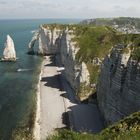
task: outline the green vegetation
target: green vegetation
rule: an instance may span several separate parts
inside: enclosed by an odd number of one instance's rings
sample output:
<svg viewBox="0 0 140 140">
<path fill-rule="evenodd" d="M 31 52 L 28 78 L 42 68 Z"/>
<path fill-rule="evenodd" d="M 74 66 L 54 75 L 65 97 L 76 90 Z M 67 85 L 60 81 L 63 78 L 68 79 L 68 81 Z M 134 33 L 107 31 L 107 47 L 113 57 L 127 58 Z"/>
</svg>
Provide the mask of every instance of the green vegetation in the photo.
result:
<svg viewBox="0 0 140 140">
<path fill-rule="evenodd" d="M 117 137 L 120 135 L 121 136 L 125 135 L 124 136 L 126 135 L 124 134 L 128 134 L 131 133 L 129 134 L 137 133 L 139 132 L 140 134 L 140 112 L 137 112 L 133 114 L 128 117 L 127 117 L 124 119 L 109 127 L 101 132 L 101 135 L 108 136 L 106 135 L 110 135 L 112 138 Z"/>
<path fill-rule="evenodd" d="M 140 35 L 138 34 L 123 34 L 118 32 L 114 29 L 110 27 L 106 26 L 100 26 L 86 25 L 85 26 L 80 25 L 75 28 L 75 36 L 76 34 L 75 40 L 77 43 L 78 47 L 80 47 L 80 49 L 77 54 L 76 57 L 80 62 L 84 61 L 87 65 L 90 75 L 90 84 L 97 83 L 98 79 L 99 71 L 100 71 L 100 67 L 92 64 L 92 62 L 94 58 L 98 58 L 101 60 L 103 60 L 109 53 L 111 49 L 114 45 L 120 44 L 124 45 L 125 49 L 124 47 L 123 52 L 128 53 L 129 51 L 127 47 L 129 46 L 131 48 L 132 52 L 132 57 L 137 60 L 139 61 L 140 59 Z"/>
<path fill-rule="evenodd" d="M 133 43 L 131 46 L 132 52 L 132 58 L 138 61 L 140 61 L 140 34 L 136 35 L 132 35 L 132 38 L 131 39 Z"/>
<path fill-rule="evenodd" d="M 113 46 L 119 42 L 120 42 L 119 35 L 118 37 L 118 32 L 114 29 L 110 27 L 101 26 L 85 25 L 74 24 L 72 25 L 51 24 L 50 24 L 46 25 L 42 25 L 46 28 L 48 27 L 52 29 L 57 28 L 64 30 L 67 28 L 70 30 L 72 30 L 75 36 L 73 39 L 77 44 L 77 45 L 80 49 L 77 54 L 76 57 L 76 59 L 80 62 L 84 61 L 87 65 L 90 73 L 90 80 L 91 84 L 93 83 L 97 83 L 97 81 L 99 73 L 99 66 L 93 66 L 92 62 L 95 57 L 100 59 L 104 59 L 104 58 L 109 52 L 112 47 Z M 81 89 L 89 89 L 90 87 L 81 86 L 83 87 Z M 90 90 L 85 90 L 88 91 Z"/>
<path fill-rule="evenodd" d="M 111 27 L 107 26 L 95 26 L 96 24 L 85 25 L 75 24 L 71 25 L 65 24 L 67 25 L 57 24 L 49 24 L 47 25 L 42 25 L 46 28 L 48 27 L 51 29 L 57 28 L 62 30 L 62 33 L 67 27 L 67 29 L 72 30 L 75 37 L 71 40 L 75 42 L 76 42 L 76 47 L 80 48 L 77 54 L 76 53 L 76 58 L 81 64 L 81 62 L 85 62 L 89 71 L 90 75 L 90 84 L 96 84 L 97 84 L 98 78 L 100 71 L 100 66 L 95 64 L 93 64 L 93 59 L 97 58 L 102 61 L 109 53 L 113 46 L 120 44 L 124 45 L 124 50 L 123 48 L 122 52 L 127 53 L 129 52 L 128 45 L 132 52 L 131 55 L 134 59 L 139 61 L 140 59 L 140 35 L 138 34 L 124 34 L 117 31 Z M 91 90 L 94 94 L 96 91 L 96 89 L 91 89 L 90 85 L 89 86 L 87 85 L 81 84 L 80 88 L 78 92 L 79 97 L 81 96 L 83 97 L 91 94 Z M 120 25 L 122 25 L 129 22 L 130 19 L 126 18 L 115 18 L 114 20 L 113 18 L 113 22 L 115 21 Z M 112 21 L 112 20 L 108 19 L 96 19 L 97 23 L 103 22 L 105 24 L 110 25 Z"/>
<path fill-rule="evenodd" d="M 65 24 L 58 24 L 55 23 L 51 24 L 43 24 L 44 29 L 45 28 L 48 28 L 52 30 L 56 29 L 54 28 L 58 29 L 63 30 L 67 27 L 66 26 Z"/>
<path fill-rule="evenodd" d="M 140 133 L 138 132 L 133 132 L 117 135 L 119 136 L 113 137 L 112 138 L 111 134 L 109 135 L 103 136 L 105 135 L 97 135 L 85 133 L 79 133 L 71 131 L 65 130 L 60 130 L 56 135 L 49 138 L 46 140 L 139 140 L 140 138 Z"/>
<path fill-rule="evenodd" d="M 93 65 L 92 63 L 88 62 L 87 65 L 88 70 L 90 74 L 90 83 L 96 83 L 97 85 L 97 82 L 100 70 L 100 66 L 98 65 Z"/>
<path fill-rule="evenodd" d="M 113 125 L 107 128 L 100 133 L 99 134 L 81 133 L 75 132 L 68 130 L 60 130 L 53 136 L 48 139 L 51 140 L 139 140 L 140 138 L 140 112 L 137 112 L 124 119 Z"/>
<path fill-rule="evenodd" d="M 131 50 L 132 51 L 131 56 L 134 60 L 140 61 L 140 34 L 122 34 L 124 35 L 120 35 L 120 43 L 124 45 L 125 47 L 123 50 L 123 52 L 127 53 L 128 51 L 128 45 Z"/>
<path fill-rule="evenodd" d="M 80 86 L 78 93 L 78 97 L 80 98 L 80 102 L 81 101 L 88 98 L 89 95 L 92 94 L 92 91 L 90 86 L 88 85 L 85 84 L 87 83 L 81 83 Z M 85 95 L 85 93 L 86 93 L 86 94 Z"/>
<path fill-rule="evenodd" d="M 117 44 L 119 40 L 118 40 L 117 36 L 117 32 L 113 29 L 109 27 L 97 26 L 99 27 L 91 26 L 84 26 L 81 28 L 81 32 L 79 28 L 75 30 L 77 37 L 76 37 L 78 45 L 80 48 L 79 52 L 77 54 L 77 59 L 81 61 L 87 62 L 91 61 L 90 62 L 96 57 L 100 58 L 101 59 L 105 57 L 109 52 L 109 51 L 113 45 Z"/>
<path fill-rule="evenodd" d="M 75 28 L 74 32 L 76 37 L 73 40 L 77 42 L 77 46 L 81 49 L 77 52 L 76 58 L 79 62 L 83 62 L 84 61 L 87 65 L 90 75 L 90 83 L 93 84 L 97 84 L 99 74 L 100 70 L 100 66 L 95 64 L 94 66 L 93 62 L 92 62 L 94 58 L 98 58 L 98 59 L 102 60 L 106 57 L 105 56 L 109 54 L 109 52 L 114 45 L 119 43 L 120 41 L 120 33 L 119 33 L 114 29 L 110 27 L 105 26 L 101 26 L 85 25 L 76 25 Z M 94 89 L 93 87 L 92 92 L 95 93 L 96 91 L 95 87 Z M 85 95 L 89 93 L 87 92 L 85 92 Z M 90 86 L 89 88 L 91 88 Z M 82 87 L 81 89 L 83 89 Z"/>
</svg>

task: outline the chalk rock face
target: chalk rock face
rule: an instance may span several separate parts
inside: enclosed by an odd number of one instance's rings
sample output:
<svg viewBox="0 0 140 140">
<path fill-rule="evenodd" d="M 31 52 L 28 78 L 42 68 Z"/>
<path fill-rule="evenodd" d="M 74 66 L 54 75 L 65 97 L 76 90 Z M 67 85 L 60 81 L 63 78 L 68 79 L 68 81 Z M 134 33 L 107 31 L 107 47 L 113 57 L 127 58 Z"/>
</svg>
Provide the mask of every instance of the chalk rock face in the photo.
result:
<svg viewBox="0 0 140 140">
<path fill-rule="evenodd" d="M 42 55 L 46 55 L 46 54 L 48 50 L 47 45 L 47 41 L 48 43 L 44 30 L 42 29 L 40 29 L 39 34 L 39 45 L 38 54 Z"/>
<path fill-rule="evenodd" d="M 28 54 L 34 54 L 35 53 L 33 48 L 36 42 L 37 40 L 38 42 L 39 36 L 39 31 L 35 32 L 28 46 Z"/>
<path fill-rule="evenodd" d="M 111 124 L 115 122 L 132 113 L 140 110 L 140 65 L 139 63 L 135 61 L 130 57 L 131 53 L 130 50 L 128 54 L 122 52 L 123 46 L 119 45 L 112 50 L 110 56 L 106 57 L 101 67 L 101 71 L 98 85 L 97 94 L 98 101 L 99 105 L 99 108 L 107 123 L 107 124 Z"/>
<path fill-rule="evenodd" d="M 6 60 L 16 60 L 16 53 L 13 40 L 12 39 L 9 35 L 7 35 L 7 39 L 5 44 L 5 48 L 3 54 L 3 59 Z"/>
<path fill-rule="evenodd" d="M 86 83 L 84 84 L 89 85 L 90 84 L 89 80 L 90 82 L 90 75 L 86 65 L 83 61 L 81 65 L 80 79 L 80 83 Z"/>
<path fill-rule="evenodd" d="M 80 49 L 76 46 L 76 42 L 72 41 L 72 40 L 74 37 L 73 30 L 69 30 L 68 28 L 64 29 L 48 26 L 45 28 L 41 26 L 39 30 L 38 34 L 36 33 L 29 44 L 29 50 L 32 51 L 35 43 L 37 40 L 39 43 L 39 47 L 38 54 L 44 55 L 55 54 L 55 55 L 58 54 L 59 56 L 60 57 L 56 60 L 60 62 L 65 68 L 65 76 L 66 80 L 70 83 L 71 87 L 73 88 L 76 93 L 78 93 L 81 83 L 84 83 L 85 86 L 88 86 L 90 82 L 90 78 L 88 70 L 86 65 L 84 62 L 80 63 L 76 59 L 76 55 L 79 50 Z"/>
<path fill-rule="evenodd" d="M 51 29 L 48 27 L 49 28 L 44 28 L 42 25 L 37 32 L 33 35 L 32 39 L 29 44 L 28 47 L 28 54 L 35 54 L 34 48 L 36 41 L 39 44 L 37 54 L 42 55 L 56 54 L 58 52 L 60 45 L 59 47 L 60 43 L 61 31 L 60 29 L 53 28 L 55 29 Z"/>
<path fill-rule="evenodd" d="M 72 36 L 69 35 L 68 31 L 65 31 L 62 36 L 61 39 L 61 46 L 60 50 L 61 62 L 64 66 L 65 68 L 65 76 L 67 80 L 70 84 L 72 87 L 72 88 L 76 90 L 77 86 L 76 81 L 78 74 L 79 76 L 79 72 L 80 68 L 77 65 L 77 63 L 75 59 L 76 52 L 79 50 L 75 47 L 75 46 L 73 42 L 71 41 L 72 37 Z"/>
<path fill-rule="evenodd" d="M 128 49 L 129 52 L 128 53 L 124 53 L 122 54 L 121 65 L 124 65 L 122 66 L 127 67 L 127 64 L 130 57 L 131 53 L 130 49 Z"/>
<path fill-rule="evenodd" d="M 66 30 L 63 34 L 61 38 L 61 43 L 60 47 L 61 45 L 60 51 L 61 61 L 65 68 L 65 76 L 67 80 L 70 84 L 71 86 L 77 94 L 78 94 L 78 93 L 81 83 L 84 83 L 86 87 L 88 84 L 89 86 L 90 80 L 90 78 L 88 70 L 86 64 L 84 62 L 80 63 L 77 59 L 76 61 L 76 55 L 79 50 L 80 49 L 76 46 L 76 42 L 74 42 L 73 43 L 72 38 L 75 36 L 70 33 L 71 32 L 73 31 L 68 31 Z"/>
<path fill-rule="evenodd" d="M 59 29 L 53 28 L 55 29 L 50 29 L 49 27 L 47 28 L 43 28 L 42 26 L 42 28 L 44 31 L 47 41 L 47 54 L 54 54 L 58 53 L 58 52 L 60 48 L 61 33 L 61 30 Z"/>
</svg>

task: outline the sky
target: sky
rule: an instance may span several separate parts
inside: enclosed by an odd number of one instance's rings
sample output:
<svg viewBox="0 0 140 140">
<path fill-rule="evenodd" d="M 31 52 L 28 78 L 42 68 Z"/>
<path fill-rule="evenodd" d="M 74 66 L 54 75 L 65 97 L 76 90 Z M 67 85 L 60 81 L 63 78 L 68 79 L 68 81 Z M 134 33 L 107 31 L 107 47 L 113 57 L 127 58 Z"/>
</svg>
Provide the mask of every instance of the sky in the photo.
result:
<svg viewBox="0 0 140 140">
<path fill-rule="evenodd" d="M 0 19 L 15 19 L 36 18 L 91 18 L 110 17 L 118 17 L 122 16 L 129 17 L 140 17 L 140 0 L 0 0 Z"/>
</svg>

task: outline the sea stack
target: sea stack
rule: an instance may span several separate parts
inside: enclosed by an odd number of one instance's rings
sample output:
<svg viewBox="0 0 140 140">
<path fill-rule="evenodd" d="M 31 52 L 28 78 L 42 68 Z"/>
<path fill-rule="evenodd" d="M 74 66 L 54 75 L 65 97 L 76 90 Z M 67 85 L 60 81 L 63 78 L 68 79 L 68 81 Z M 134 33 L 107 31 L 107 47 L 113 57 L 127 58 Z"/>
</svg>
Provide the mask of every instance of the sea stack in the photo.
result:
<svg viewBox="0 0 140 140">
<path fill-rule="evenodd" d="M 7 35 L 7 39 L 5 44 L 5 48 L 3 54 L 3 59 L 2 57 L 1 61 L 16 61 L 17 57 L 16 59 L 16 53 L 13 40 L 12 39 L 9 35 Z"/>
</svg>

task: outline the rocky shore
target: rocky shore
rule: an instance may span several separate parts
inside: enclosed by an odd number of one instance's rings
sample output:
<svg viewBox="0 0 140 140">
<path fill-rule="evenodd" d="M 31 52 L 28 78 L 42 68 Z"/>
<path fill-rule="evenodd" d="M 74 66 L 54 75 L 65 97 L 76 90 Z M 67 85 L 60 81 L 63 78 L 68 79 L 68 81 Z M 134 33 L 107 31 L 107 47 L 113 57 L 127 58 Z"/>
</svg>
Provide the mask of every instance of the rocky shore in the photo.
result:
<svg viewBox="0 0 140 140">
<path fill-rule="evenodd" d="M 46 59 L 44 59 L 41 65 L 41 71 L 39 77 L 37 88 L 36 99 L 36 113 L 35 122 L 34 126 L 33 135 L 36 140 L 40 140 L 40 112 L 41 114 L 40 108 L 40 104 L 41 100 L 40 102 L 41 90 L 40 86 L 41 82 L 40 84 L 42 76 L 44 67 L 44 64 Z"/>
</svg>

